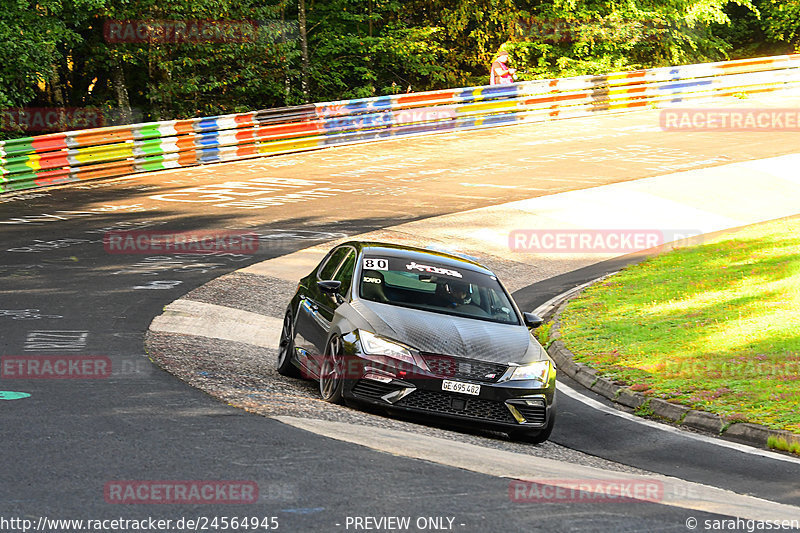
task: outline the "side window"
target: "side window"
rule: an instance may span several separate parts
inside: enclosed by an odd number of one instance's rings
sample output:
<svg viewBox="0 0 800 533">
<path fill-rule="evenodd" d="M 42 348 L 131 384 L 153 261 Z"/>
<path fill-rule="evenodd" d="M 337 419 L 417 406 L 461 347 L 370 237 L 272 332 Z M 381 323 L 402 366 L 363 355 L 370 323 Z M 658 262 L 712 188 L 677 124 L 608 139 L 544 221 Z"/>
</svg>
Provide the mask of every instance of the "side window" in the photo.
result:
<svg viewBox="0 0 800 533">
<path fill-rule="evenodd" d="M 355 267 L 356 261 L 356 254 L 354 250 L 350 250 L 349 254 L 342 263 L 341 267 L 333 278 L 341 282 L 341 287 L 339 292 L 342 296 L 346 295 L 350 288 Z"/>
<path fill-rule="evenodd" d="M 321 268 L 318 272 L 319 279 L 324 280 L 328 280 L 333 279 L 333 276 L 342 260 L 351 249 L 347 247 L 343 247 L 335 250 L 331 253 L 328 260 Z"/>
</svg>

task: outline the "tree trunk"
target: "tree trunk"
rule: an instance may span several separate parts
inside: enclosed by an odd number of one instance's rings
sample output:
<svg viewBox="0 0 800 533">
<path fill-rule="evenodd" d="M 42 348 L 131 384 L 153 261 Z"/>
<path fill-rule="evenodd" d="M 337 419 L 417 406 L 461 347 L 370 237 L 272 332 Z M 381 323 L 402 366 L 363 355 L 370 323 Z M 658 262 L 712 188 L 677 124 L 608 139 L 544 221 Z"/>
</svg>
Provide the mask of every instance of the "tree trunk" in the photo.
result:
<svg viewBox="0 0 800 533">
<path fill-rule="evenodd" d="M 284 105 L 286 106 L 290 105 L 291 94 L 290 70 L 291 66 L 287 53 L 284 63 L 284 89 L 285 93 L 284 100 Z M 287 48 L 287 28 L 285 18 L 285 11 L 282 4 L 280 11 L 281 21 L 281 29 L 280 33 L 282 46 L 284 53 Z"/>
<path fill-rule="evenodd" d="M 132 123 L 132 113 L 130 105 L 128 92 L 126 84 L 123 70 L 118 59 L 116 57 L 113 61 L 111 71 L 111 79 L 117 101 L 118 111 L 117 119 L 120 124 L 128 124 Z"/>
<path fill-rule="evenodd" d="M 301 85 L 304 101 L 307 103 L 309 99 L 309 65 L 306 21 L 305 0 L 298 0 L 298 17 L 300 38 L 302 58 L 302 70 Z"/>
<path fill-rule="evenodd" d="M 58 65 L 52 64 L 52 78 L 50 84 L 50 93 L 49 98 L 54 106 L 59 107 L 65 107 L 65 101 L 62 89 L 62 84 Z"/>
</svg>

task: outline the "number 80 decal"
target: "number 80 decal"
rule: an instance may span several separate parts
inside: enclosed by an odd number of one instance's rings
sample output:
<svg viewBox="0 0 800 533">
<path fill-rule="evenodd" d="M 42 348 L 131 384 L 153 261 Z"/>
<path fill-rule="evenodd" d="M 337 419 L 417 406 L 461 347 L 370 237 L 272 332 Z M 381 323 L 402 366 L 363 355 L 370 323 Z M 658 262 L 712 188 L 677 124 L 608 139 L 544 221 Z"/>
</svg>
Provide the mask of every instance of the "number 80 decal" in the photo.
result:
<svg viewBox="0 0 800 533">
<path fill-rule="evenodd" d="M 383 270 L 385 271 L 389 269 L 388 259 L 365 258 L 363 261 L 363 268 L 373 270 Z"/>
</svg>

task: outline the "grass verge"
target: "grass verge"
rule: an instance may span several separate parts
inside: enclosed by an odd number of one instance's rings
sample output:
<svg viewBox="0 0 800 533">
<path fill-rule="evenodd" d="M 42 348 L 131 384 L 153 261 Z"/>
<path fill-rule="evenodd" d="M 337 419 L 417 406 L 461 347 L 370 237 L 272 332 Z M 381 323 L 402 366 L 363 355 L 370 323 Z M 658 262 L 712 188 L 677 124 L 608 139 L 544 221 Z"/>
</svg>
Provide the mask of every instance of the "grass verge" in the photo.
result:
<svg viewBox="0 0 800 533">
<path fill-rule="evenodd" d="M 800 433 L 800 216 L 748 227 L 693 247 L 680 249 L 651 258 L 591 287 L 569 303 L 562 315 L 562 339 L 578 361 L 596 368 L 601 375 L 626 384 L 647 395 L 718 414 L 728 423 L 746 421 Z"/>
</svg>

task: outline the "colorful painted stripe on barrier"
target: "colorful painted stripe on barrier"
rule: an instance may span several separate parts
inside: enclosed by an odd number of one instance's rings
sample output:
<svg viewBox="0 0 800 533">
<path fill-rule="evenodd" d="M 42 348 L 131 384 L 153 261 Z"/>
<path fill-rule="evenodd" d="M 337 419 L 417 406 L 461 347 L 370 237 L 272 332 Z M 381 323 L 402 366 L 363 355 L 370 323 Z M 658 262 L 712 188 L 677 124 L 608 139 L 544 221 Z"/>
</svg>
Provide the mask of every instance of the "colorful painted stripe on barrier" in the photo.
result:
<svg viewBox="0 0 800 533">
<path fill-rule="evenodd" d="M 612 73 L 605 75 L 542 80 L 498 86 L 471 87 L 314 104 L 195 119 L 175 120 L 77 131 L 0 141 L 0 193 L 65 183 L 277 154 L 344 144 L 390 139 L 394 137 L 489 127 L 566 117 L 586 116 L 599 112 L 633 110 L 648 106 L 661 107 L 688 101 L 704 102 L 741 93 L 753 93 L 800 88 L 800 54 Z"/>
</svg>

